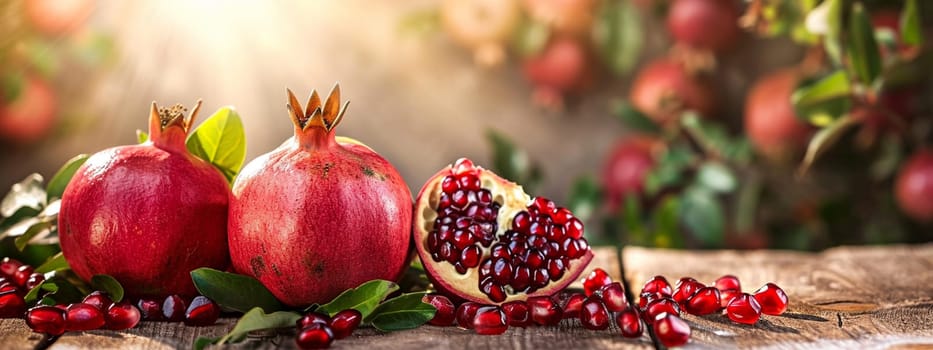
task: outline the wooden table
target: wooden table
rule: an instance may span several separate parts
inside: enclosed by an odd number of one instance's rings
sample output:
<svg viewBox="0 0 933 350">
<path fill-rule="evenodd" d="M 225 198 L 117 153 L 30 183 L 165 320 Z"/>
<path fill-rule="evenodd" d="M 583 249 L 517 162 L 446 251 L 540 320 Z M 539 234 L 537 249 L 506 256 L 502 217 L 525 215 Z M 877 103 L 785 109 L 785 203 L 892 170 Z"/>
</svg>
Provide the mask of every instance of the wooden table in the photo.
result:
<svg viewBox="0 0 933 350">
<path fill-rule="evenodd" d="M 683 276 L 691 276 L 706 283 L 724 274 L 735 274 L 740 278 L 746 291 L 753 291 L 766 282 L 773 281 L 784 288 L 791 300 L 789 310 L 782 316 L 765 316 L 754 326 L 737 325 L 721 315 L 698 317 L 685 315 L 693 330 L 691 341 L 685 348 L 718 348 L 751 347 L 827 349 L 895 348 L 900 349 L 933 348 L 933 244 L 907 246 L 865 247 L 840 247 L 815 254 L 784 251 L 679 251 L 629 247 L 622 251 L 621 267 L 617 252 L 611 249 L 600 249 L 593 265 L 605 267 L 616 276 L 624 275 L 630 285 L 637 289 L 651 276 L 661 274 L 673 281 Z M 655 347 L 647 335 L 635 340 L 621 337 L 615 324 L 609 330 L 597 332 L 583 329 L 577 320 L 564 320 L 558 327 L 512 328 L 503 336 L 478 336 L 467 330 L 426 326 L 410 331 L 382 334 L 370 329 L 361 329 L 349 338 L 335 342 L 332 348 L 402 349 L 499 348 L 528 349 L 628 348 L 648 349 Z M 51 349 L 142 348 L 146 349 L 189 348 L 197 336 L 220 336 L 232 327 L 235 319 L 224 319 L 216 326 L 197 328 L 186 327 L 180 324 L 144 322 L 134 329 L 123 332 L 99 331 L 68 333 L 53 343 Z M 32 349 L 42 337 L 31 333 L 21 320 L 0 320 L 0 349 Z M 231 347 L 236 348 L 294 348 L 291 336 L 268 333 Z"/>
</svg>

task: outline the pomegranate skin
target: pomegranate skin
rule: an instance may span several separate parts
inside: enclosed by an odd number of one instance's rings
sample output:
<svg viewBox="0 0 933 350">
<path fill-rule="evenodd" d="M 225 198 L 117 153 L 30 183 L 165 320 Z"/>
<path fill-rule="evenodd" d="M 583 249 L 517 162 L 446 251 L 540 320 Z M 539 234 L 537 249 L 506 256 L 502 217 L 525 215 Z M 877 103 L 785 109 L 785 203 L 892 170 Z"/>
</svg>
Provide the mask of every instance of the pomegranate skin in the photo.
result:
<svg viewBox="0 0 933 350">
<path fill-rule="evenodd" d="M 718 51 L 732 47 L 739 35 L 738 19 L 740 14 L 737 3 L 732 0 L 676 0 L 671 3 L 667 19 L 667 27 L 671 34 L 677 42 L 696 48 Z"/>
<path fill-rule="evenodd" d="M 661 58 L 650 63 L 642 69 L 635 78 L 630 91 L 630 101 L 640 111 L 659 123 L 668 123 L 676 120 L 679 113 L 685 110 L 692 110 L 698 112 L 701 116 L 710 117 L 715 110 L 715 94 L 709 81 L 701 76 L 695 75 L 688 71 L 682 64 L 666 58 Z"/>
<path fill-rule="evenodd" d="M 343 291 L 373 279 L 397 280 L 407 265 L 412 215 L 412 198 L 409 189 L 394 167 L 371 149 L 351 139 L 336 138 L 334 127 L 340 119 L 330 119 L 325 126 L 319 119 L 336 115 L 336 111 L 326 109 L 302 120 L 302 111 L 291 111 L 295 125 L 295 136 L 273 151 L 257 158 L 244 167 L 233 187 L 229 223 L 229 243 L 232 262 L 236 271 L 257 278 L 282 302 L 291 306 L 302 306 L 329 301 Z M 321 105 L 315 92 L 309 105 Z M 292 110 L 298 104 L 290 90 Z M 339 91 L 336 87 L 326 104 L 336 95 L 339 100 Z M 321 124 L 301 126 L 301 122 Z"/>
<path fill-rule="evenodd" d="M 226 179 L 210 164 L 188 153 L 184 141 L 198 107 L 186 119 L 176 118 L 161 130 L 159 112 L 153 103 L 150 119 L 151 141 L 144 144 L 114 147 L 92 155 L 70 181 L 63 195 L 59 219 L 60 239 L 63 255 L 77 275 L 88 282 L 95 274 L 107 274 L 117 279 L 124 287 L 127 294 L 134 297 L 162 296 L 172 294 L 191 296 L 198 294 L 188 273 L 194 268 L 209 267 L 224 270 L 229 264 L 226 242 L 227 209 L 230 191 Z"/>
<path fill-rule="evenodd" d="M 654 166 L 654 160 L 653 151 L 660 142 L 656 139 L 644 136 L 638 136 L 619 141 L 606 159 L 602 174 L 602 183 L 606 191 L 605 202 L 610 213 L 616 213 L 624 202 L 626 196 L 631 195 L 641 197 L 644 192 L 644 183 L 645 179 Z"/>
<path fill-rule="evenodd" d="M 798 119 L 791 101 L 791 96 L 796 87 L 799 77 L 798 73 L 792 69 L 784 69 L 769 74 L 759 79 L 752 87 L 746 99 L 744 120 L 745 124 L 745 131 L 757 151 L 768 156 L 783 157 L 798 152 L 805 147 L 812 130 L 808 125 Z"/>
<path fill-rule="evenodd" d="M 910 217 L 917 221 L 928 223 L 933 222 L 933 149 L 922 149 L 907 159 L 902 166 L 895 183 L 895 198 L 900 208 Z"/>
</svg>

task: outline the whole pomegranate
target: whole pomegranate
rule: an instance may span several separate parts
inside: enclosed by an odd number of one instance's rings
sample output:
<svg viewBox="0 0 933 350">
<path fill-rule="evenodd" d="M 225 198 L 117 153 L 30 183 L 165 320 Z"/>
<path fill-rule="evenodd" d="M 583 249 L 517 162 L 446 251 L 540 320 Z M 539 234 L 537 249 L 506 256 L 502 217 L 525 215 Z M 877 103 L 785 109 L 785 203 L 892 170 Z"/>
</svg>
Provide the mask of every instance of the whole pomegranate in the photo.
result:
<svg viewBox="0 0 933 350">
<path fill-rule="evenodd" d="M 39 141 L 47 134 L 53 125 L 58 107 L 58 99 L 52 87 L 40 77 L 29 76 L 24 79 L 22 90 L 14 101 L 0 101 L 0 137 L 18 144 L 27 144 Z"/>
<path fill-rule="evenodd" d="M 555 32 L 563 35 L 586 36 L 591 33 L 597 6 L 601 3 L 597 0 L 524 0 L 523 5 L 529 15 L 533 18 L 546 24 Z"/>
<path fill-rule="evenodd" d="M 560 37 L 553 40 L 537 55 L 526 60 L 523 64 L 523 71 L 526 78 L 535 86 L 534 101 L 539 105 L 551 107 L 561 106 L 564 95 L 581 89 L 589 82 L 591 75 L 588 50 L 577 40 L 569 37 Z"/>
<path fill-rule="evenodd" d="M 670 5 L 667 18 L 667 27 L 676 42 L 684 44 L 692 48 L 719 51 L 731 47 L 739 36 L 741 30 L 738 26 L 739 10 L 734 0 L 675 0 Z"/>
<path fill-rule="evenodd" d="M 583 223 L 568 210 L 543 197 L 533 198 L 524 193 L 521 186 L 503 179 L 492 172 L 475 165 L 468 159 L 461 158 L 452 165 L 441 170 L 427 181 L 416 199 L 413 234 L 413 241 L 428 276 L 439 292 L 459 301 L 465 300 L 485 304 L 498 304 L 540 296 L 549 296 L 563 289 L 576 279 L 593 257 L 587 241 L 583 236 Z"/>
<path fill-rule="evenodd" d="M 475 62 L 484 65 L 494 65 L 502 62 L 506 58 L 505 46 L 512 36 L 521 19 L 521 10 L 517 0 L 445 0 L 440 7 L 441 22 L 445 30 L 451 38 L 459 44 L 473 51 Z"/>
<path fill-rule="evenodd" d="M 190 154 L 185 145 L 185 140 L 201 105 L 200 101 L 188 116 L 184 116 L 185 108 L 180 105 L 160 109 L 153 102 L 149 124 L 150 141 L 143 144 L 114 147 L 92 155 L 75 174 L 67 186 L 62 198 L 58 224 L 63 255 L 73 270 L 83 279 L 88 280 L 95 274 L 107 274 L 117 278 L 130 296 L 197 295 L 188 272 L 201 266 L 224 270 L 229 264 L 226 242 L 227 211 L 230 192 L 226 178 L 210 164 Z"/>
<path fill-rule="evenodd" d="M 796 117 L 796 113 L 791 101 L 791 96 L 796 87 L 800 77 L 797 71 L 792 69 L 783 69 L 769 74 L 759 79 L 752 87 L 746 98 L 744 113 L 745 131 L 751 142 L 758 152 L 768 156 L 781 158 L 797 152 L 804 148 L 812 131 L 810 126 Z"/>
<path fill-rule="evenodd" d="M 411 225 L 412 199 L 409 189 L 394 167 L 370 148 L 354 140 L 335 136 L 337 127 L 346 109 L 341 109 L 339 87 L 335 87 L 323 105 L 316 91 L 312 94 L 304 112 L 295 96 L 288 90 L 288 111 L 294 124 L 294 135 L 278 148 L 255 159 L 245 166 L 233 186 L 229 223 L 229 243 L 232 262 L 236 271 L 258 278 L 281 302 L 291 306 L 302 306 L 329 301 L 345 290 L 374 279 L 396 280 L 407 266 Z"/>
<path fill-rule="evenodd" d="M 908 158 L 902 166 L 896 180 L 895 187 L 895 197 L 900 208 L 910 217 L 921 222 L 933 222 L 933 150 L 927 148 L 918 151 Z"/>
<path fill-rule="evenodd" d="M 26 16 L 35 29 L 47 35 L 55 35 L 72 32 L 84 23 L 91 13 L 95 5 L 94 0 L 26 0 L 24 4 L 24 9 Z"/>
<path fill-rule="evenodd" d="M 615 146 L 607 159 L 603 169 L 602 178 L 603 187 L 606 193 L 605 200 L 607 207 L 611 213 L 615 213 L 624 201 L 626 196 L 631 195 L 641 196 L 644 190 L 644 180 L 654 165 L 653 149 L 661 142 L 653 138 L 645 136 L 639 136 L 624 139 Z"/>
<path fill-rule="evenodd" d="M 658 123 L 664 123 L 675 122 L 680 113 L 686 110 L 693 110 L 704 116 L 709 117 L 714 111 L 715 96 L 712 87 L 707 79 L 702 75 L 690 72 L 680 63 L 668 58 L 661 58 L 651 62 L 640 71 L 635 78 L 630 91 L 630 100 L 635 107 Z"/>
</svg>

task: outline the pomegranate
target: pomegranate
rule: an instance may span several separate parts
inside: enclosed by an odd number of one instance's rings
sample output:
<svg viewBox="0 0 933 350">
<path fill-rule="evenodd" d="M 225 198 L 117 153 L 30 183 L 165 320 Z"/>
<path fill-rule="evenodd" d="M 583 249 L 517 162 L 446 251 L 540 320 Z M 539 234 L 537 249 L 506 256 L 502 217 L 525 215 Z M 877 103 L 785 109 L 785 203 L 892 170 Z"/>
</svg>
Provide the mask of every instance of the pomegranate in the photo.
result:
<svg viewBox="0 0 933 350">
<path fill-rule="evenodd" d="M 672 298 L 682 307 L 686 304 L 687 300 L 698 290 L 705 287 L 702 283 L 698 282 L 696 279 L 689 277 L 684 277 L 679 280 L 675 286 L 674 291 Z"/>
<path fill-rule="evenodd" d="M 137 304 L 137 308 L 141 311 L 140 312 L 142 319 L 150 321 L 160 321 L 164 319 L 162 312 L 162 302 L 154 300 L 140 299 Z"/>
<path fill-rule="evenodd" d="M 640 196 L 644 193 L 644 184 L 646 176 L 654 166 L 654 149 L 662 144 L 656 139 L 645 136 L 637 136 L 624 139 L 615 146 L 604 164 L 602 176 L 602 181 L 605 194 L 604 200 L 610 213 L 616 213 L 619 209 L 627 196 L 631 195 Z"/>
<path fill-rule="evenodd" d="M 613 282 L 611 284 L 601 287 L 596 294 L 600 297 L 602 301 L 610 312 L 619 312 L 628 307 L 628 301 L 623 286 L 618 282 Z"/>
<path fill-rule="evenodd" d="M 83 299 L 82 303 L 88 304 L 96 307 L 102 311 L 106 311 L 110 307 L 113 302 L 107 295 L 107 294 L 101 291 L 94 291 L 87 296 Z"/>
<path fill-rule="evenodd" d="M 505 58 L 506 54 L 505 47 L 521 19 L 521 10 L 517 0 L 446 0 L 442 3 L 440 11 L 441 21 L 445 30 L 451 38 L 459 44 L 473 51 L 475 61 L 479 64 L 488 66 L 501 63 Z"/>
<path fill-rule="evenodd" d="M 657 293 L 662 295 L 666 297 L 671 297 L 673 293 L 673 290 L 670 284 L 665 277 L 660 275 L 656 275 L 644 283 L 641 293 Z"/>
<path fill-rule="evenodd" d="M 580 275 L 593 256 L 583 233 L 583 223 L 567 210 L 542 197 L 533 198 L 523 192 L 521 186 L 503 179 L 463 158 L 434 175 L 424 186 L 417 197 L 413 232 L 415 245 L 428 276 L 438 290 L 451 297 L 485 304 L 501 304 L 508 301 L 523 300 L 533 296 L 550 296 L 563 289 Z"/>
<path fill-rule="evenodd" d="M 641 336 L 643 332 L 643 328 L 641 322 L 641 318 L 636 309 L 629 307 L 616 314 L 616 322 L 620 329 L 620 331 L 624 337 L 631 338 L 636 338 Z"/>
<path fill-rule="evenodd" d="M 561 34 L 579 36 L 588 36 L 592 31 L 596 8 L 600 5 L 600 1 L 596 0 L 523 0 L 524 7 L 532 18 L 546 24 L 556 33 Z"/>
<path fill-rule="evenodd" d="M 604 330 L 609 327 L 610 317 L 609 311 L 604 303 L 597 296 L 591 296 L 584 301 L 580 312 L 580 319 L 584 328 L 591 330 Z"/>
<path fill-rule="evenodd" d="M 331 319 L 328 315 L 315 312 L 310 312 L 297 321 L 298 328 L 302 329 L 307 327 L 313 324 L 318 323 L 328 325 L 331 323 Z"/>
<path fill-rule="evenodd" d="M 532 321 L 536 324 L 543 326 L 551 326 L 556 325 L 563 319 L 562 314 L 563 312 L 559 305 L 548 297 L 542 296 L 528 297 L 527 303 Z"/>
<path fill-rule="evenodd" d="M 84 23 L 91 13 L 95 5 L 94 0 L 27 0 L 24 4 L 24 10 L 27 18 L 35 29 L 47 35 L 58 35 L 73 32 Z"/>
<path fill-rule="evenodd" d="M 464 302 L 457 307 L 456 312 L 456 320 L 457 325 L 463 328 L 472 329 L 474 325 L 473 321 L 478 310 L 485 305 L 481 304 L 472 302 Z"/>
<path fill-rule="evenodd" d="M 647 66 L 643 67 L 634 79 L 629 94 L 632 105 L 658 123 L 666 124 L 676 122 L 680 114 L 686 110 L 691 110 L 708 117 L 714 112 L 715 95 L 712 86 L 705 76 L 695 72 L 690 72 L 684 65 L 669 58 L 661 58 L 650 62 Z"/>
<path fill-rule="evenodd" d="M 895 182 L 895 198 L 902 211 L 915 220 L 928 223 L 933 221 L 933 149 L 926 148 L 917 151 L 902 164 Z"/>
<path fill-rule="evenodd" d="M 585 301 L 589 298 L 583 294 L 575 293 L 567 298 L 566 302 L 560 305 L 563 311 L 563 318 L 578 318 L 582 309 L 584 301 Z"/>
<path fill-rule="evenodd" d="M 191 302 L 185 312 L 185 317 L 184 321 L 187 326 L 209 326 L 214 324 L 220 316 L 220 307 L 210 299 L 204 296 L 196 296 Z"/>
<path fill-rule="evenodd" d="M 38 306 L 27 310 L 25 317 L 26 325 L 35 332 L 39 333 L 43 333 L 51 335 L 60 335 L 64 333 L 66 324 L 65 319 L 65 310 L 55 306 Z"/>
<path fill-rule="evenodd" d="M 185 320 L 187 306 L 185 300 L 178 295 L 172 295 L 165 298 L 162 305 L 162 315 L 165 320 L 172 322 L 179 322 Z"/>
<path fill-rule="evenodd" d="M 524 301 L 512 301 L 501 305 L 501 310 L 505 313 L 509 326 L 526 327 L 532 323 L 528 306 Z"/>
<path fill-rule="evenodd" d="M 14 290 L 4 291 L 0 292 L 0 318 L 22 318 L 26 309 L 26 305 L 23 297 Z"/>
<path fill-rule="evenodd" d="M 52 87 L 44 80 L 35 76 L 27 76 L 24 80 L 21 92 L 14 101 L 4 101 L 0 98 L 0 138 L 5 139 L 17 144 L 25 144 L 34 143 L 42 139 L 52 127 L 58 110 L 58 99 Z"/>
<path fill-rule="evenodd" d="M 688 298 L 685 304 L 687 312 L 694 315 L 705 315 L 717 312 L 721 309 L 721 300 L 720 291 L 714 287 L 702 287 L 695 292 L 692 296 Z"/>
<path fill-rule="evenodd" d="M 783 158 L 800 151 L 805 147 L 812 130 L 810 126 L 797 118 L 796 113 L 791 101 L 791 96 L 797 86 L 799 78 L 798 72 L 792 69 L 783 69 L 766 75 L 754 83 L 746 98 L 744 120 L 745 131 L 756 150 L 764 155 L 779 158 Z"/>
<path fill-rule="evenodd" d="M 312 93 L 304 112 L 292 91 L 288 91 L 288 111 L 294 124 L 294 136 L 278 148 L 255 159 L 245 166 L 234 184 L 228 229 L 231 260 L 236 271 L 258 278 L 281 302 L 291 306 L 302 306 L 329 301 L 345 290 L 374 279 L 397 280 L 407 266 L 412 214 L 411 194 L 406 184 L 393 166 L 370 148 L 355 140 L 335 136 L 336 130 L 346 110 L 346 105 L 341 109 L 339 85 L 335 87 L 323 104 L 316 91 Z"/>
<path fill-rule="evenodd" d="M 674 40 L 678 43 L 684 44 L 692 48 L 716 51 L 720 51 L 732 46 L 740 34 L 740 29 L 738 25 L 739 9 L 735 0 L 673 0 L 670 5 L 667 16 L 667 27 Z"/>
<path fill-rule="evenodd" d="M 82 331 L 99 329 L 105 325 L 106 321 L 104 312 L 92 304 L 79 303 L 69 305 L 66 310 L 65 325 L 66 330 L 71 331 Z"/>
<path fill-rule="evenodd" d="M 525 60 L 523 64 L 524 77 L 536 88 L 533 94 L 533 101 L 540 106 L 558 109 L 563 106 L 563 96 L 576 92 L 586 87 L 592 79 L 589 50 L 575 38 L 565 37 L 558 37 L 552 39 L 543 50 L 536 55 Z"/>
</svg>

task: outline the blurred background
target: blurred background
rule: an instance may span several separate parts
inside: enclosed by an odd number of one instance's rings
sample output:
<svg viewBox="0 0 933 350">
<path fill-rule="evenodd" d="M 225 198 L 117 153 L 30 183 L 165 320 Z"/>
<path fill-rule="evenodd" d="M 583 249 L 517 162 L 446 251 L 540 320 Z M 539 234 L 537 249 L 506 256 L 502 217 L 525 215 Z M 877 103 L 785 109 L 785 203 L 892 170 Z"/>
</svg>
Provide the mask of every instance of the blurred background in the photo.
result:
<svg viewBox="0 0 933 350">
<path fill-rule="evenodd" d="M 325 94 L 336 82 L 352 103 L 338 133 L 367 143 L 396 166 L 414 193 L 437 170 L 463 156 L 492 168 L 536 193 L 566 204 L 587 221 L 588 235 L 598 244 L 633 244 L 681 248 L 758 248 L 817 249 L 835 245 L 933 241 L 933 105 L 933 65 L 928 42 L 933 6 L 923 1 L 773 0 L 636 0 L 260 1 L 181 0 L 149 1 L 65 0 L 8 0 L 0 4 L 0 188 L 8 188 L 35 171 L 49 177 L 72 156 L 137 142 L 136 131 L 147 128 L 149 102 L 190 105 L 203 98 L 202 120 L 224 105 L 236 106 L 246 128 L 247 161 L 273 149 L 293 133 L 285 107 L 285 87 L 304 97 L 314 88 Z"/>
</svg>

